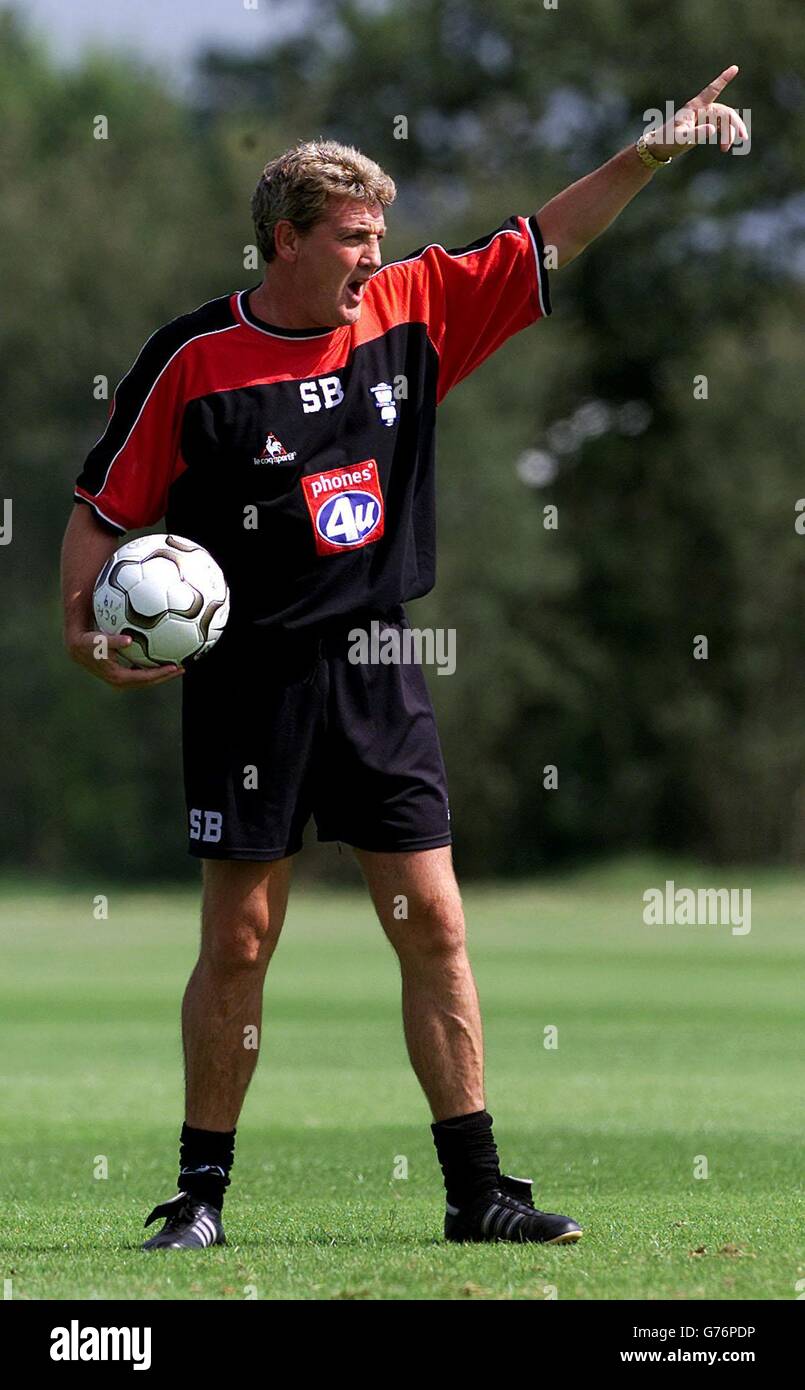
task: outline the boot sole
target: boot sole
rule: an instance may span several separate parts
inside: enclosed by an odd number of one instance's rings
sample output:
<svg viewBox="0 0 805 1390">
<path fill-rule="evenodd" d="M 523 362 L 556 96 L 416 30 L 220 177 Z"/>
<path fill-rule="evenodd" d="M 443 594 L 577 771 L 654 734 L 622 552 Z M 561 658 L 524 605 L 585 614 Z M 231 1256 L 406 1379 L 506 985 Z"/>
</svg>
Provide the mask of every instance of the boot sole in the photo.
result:
<svg viewBox="0 0 805 1390">
<path fill-rule="evenodd" d="M 515 1245 L 538 1244 L 571 1244 L 577 1242 L 584 1234 L 583 1230 L 562 1233 L 561 1235 L 542 1241 L 509 1241 L 497 1239 L 489 1240 L 484 1237 L 470 1236 L 450 1237 L 445 1235 L 445 1243 L 509 1244 Z"/>
<path fill-rule="evenodd" d="M 154 1251 L 179 1249 L 186 1250 L 192 1249 L 201 1250 L 224 1246 L 228 1243 L 224 1237 L 215 1241 L 212 1245 L 204 1247 L 196 1246 L 188 1246 L 167 1244 L 157 1245 L 152 1245 L 145 1243 L 140 1246 L 140 1250 L 149 1253 Z"/>
</svg>

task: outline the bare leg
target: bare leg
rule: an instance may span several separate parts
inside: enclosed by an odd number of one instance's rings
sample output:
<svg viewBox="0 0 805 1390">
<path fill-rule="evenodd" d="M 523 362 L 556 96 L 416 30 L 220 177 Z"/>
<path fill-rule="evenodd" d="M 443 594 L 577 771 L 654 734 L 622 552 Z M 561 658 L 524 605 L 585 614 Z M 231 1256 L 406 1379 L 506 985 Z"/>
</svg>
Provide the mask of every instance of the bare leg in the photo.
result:
<svg viewBox="0 0 805 1390">
<path fill-rule="evenodd" d="M 476 987 L 466 952 L 464 915 L 449 847 L 408 853 L 379 853 L 355 850 L 381 923 L 398 956 L 401 971 L 403 1022 L 409 1058 L 437 1121 L 484 1109 L 482 1029 Z"/>
<path fill-rule="evenodd" d="M 290 883 L 291 859 L 267 863 L 204 860 L 201 942 L 199 958 L 186 989 L 182 1007 L 182 1025 L 185 1063 L 187 1124 L 194 1128 L 225 1132 L 234 1128 L 259 1054 L 254 1042 L 261 1032 L 263 979 L 283 925 Z"/>
</svg>

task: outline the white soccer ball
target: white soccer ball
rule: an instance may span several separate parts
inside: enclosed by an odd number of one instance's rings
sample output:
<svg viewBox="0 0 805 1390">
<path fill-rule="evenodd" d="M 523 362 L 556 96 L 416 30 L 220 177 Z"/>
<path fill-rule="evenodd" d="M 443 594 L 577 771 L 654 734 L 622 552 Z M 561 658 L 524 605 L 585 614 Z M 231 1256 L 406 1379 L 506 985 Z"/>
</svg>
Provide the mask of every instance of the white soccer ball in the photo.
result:
<svg viewBox="0 0 805 1390">
<path fill-rule="evenodd" d="M 126 665 L 150 667 L 170 663 L 184 664 L 200 657 L 214 647 L 229 617 L 229 592 L 222 570 L 205 548 L 192 541 L 176 535 L 156 534 L 137 538 L 122 545 L 107 561 L 97 579 L 92 597 L 97 628 L 105 634 L 130 635 L 133 642 L 115 655 Z"/>
</svg>

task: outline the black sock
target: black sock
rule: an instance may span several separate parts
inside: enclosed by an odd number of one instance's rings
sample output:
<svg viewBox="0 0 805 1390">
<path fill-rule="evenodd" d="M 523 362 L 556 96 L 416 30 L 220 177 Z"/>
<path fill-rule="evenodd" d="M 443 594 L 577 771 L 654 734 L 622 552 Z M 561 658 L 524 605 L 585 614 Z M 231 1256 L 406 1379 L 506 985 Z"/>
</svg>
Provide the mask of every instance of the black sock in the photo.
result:
<svg viewBox="0 0 805 1390">
<path fill-rule="evenodd" d="M 485 1110 L 433 1123 L 431 1128 L 440 1164 L 443 1172 L 448 1203 L 460 1209 L 479 1196 L 497 1186 L 500 1176 L 498 1156 L 492 1130 L 492 1116 Z"/>
<path fill-rule="evenodd" d="M 184 1122 L 180 1138 L 180 1171 L 177 1187 L 199 1200 L 209 1203 L 220 1210 L 223 1206 L 225 1191 L 230 1182 L 229 1173 L 234 1160 L 235 1130 L 222 1132 L 191 1128 Z"/>
</svg>

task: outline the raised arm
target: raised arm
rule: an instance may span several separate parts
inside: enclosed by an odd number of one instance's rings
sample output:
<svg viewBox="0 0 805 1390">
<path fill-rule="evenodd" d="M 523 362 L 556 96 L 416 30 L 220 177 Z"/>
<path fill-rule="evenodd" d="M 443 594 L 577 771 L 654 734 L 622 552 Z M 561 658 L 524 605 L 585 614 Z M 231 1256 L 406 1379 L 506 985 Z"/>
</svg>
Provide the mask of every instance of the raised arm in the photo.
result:
<svg viewBox="0 0 805 1390">
<path fill-rule="evenodd" d="M 728 152 L 736 138 L 748 140 L 748 130 L 736 110 L 718 102 L 717 97 L 738 72 L 738 66 L 732 65 L 680 109 L 664 127 L 646 133 L 645 146 L 649 161 L 654 158 L 654 168 L 645 163 L 634 144 L 623 150 L 599 168 L 568 187 L 541 208 L 537 218 L 546 248 L 556 247 L 555 267 L 559 268 L 572 260 L 609 226 L 637 193 L 650 181 L 660 164 L 717 135 L 721 152 Z"/>
</svg>

